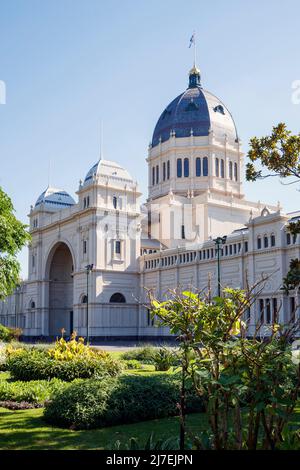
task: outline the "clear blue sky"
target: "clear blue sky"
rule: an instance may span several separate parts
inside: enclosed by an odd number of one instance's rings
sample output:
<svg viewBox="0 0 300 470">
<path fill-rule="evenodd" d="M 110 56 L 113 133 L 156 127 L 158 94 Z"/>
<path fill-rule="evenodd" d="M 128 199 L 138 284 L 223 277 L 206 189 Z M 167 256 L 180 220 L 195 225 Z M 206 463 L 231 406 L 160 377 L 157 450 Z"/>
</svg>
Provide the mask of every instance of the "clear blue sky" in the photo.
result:
<svg viewBox="0 0 300 470">
<path fill-rule="evenodd" d="M 196 0 L 183 1 L 172 0 L 0 0 L 0 79 L 5 81 L 7 88 L 7 105 L 0 105 L 0 184 L 12 197 L 18 217 L 26 222 L 29 208 L 47 185 L 49 161 L 51 161 L 51 183 L 74 194 L 79 182 L 99 156 L 100 118 L 104 120 L 104 156 L 125 166 L 138 180 L 145 195 L 147 190 L 147 148 L 155 123 L 165 106 L 187 86 L 187 75 L 192 63 L 192 50 L 188 48 L 190 35 L 196 29 L 198 64 L 201 68 L 203 86 L 221 98 L 233 113 L 245 152 L 250 136 L 267 134 L 273 125 L 284 120 L 295 133 L 300 130 L 300 105 L 291 104 L 292 82 L 300 78 L 299 48 L 300 44 L 300 0 L 277 1 L 273 0 L 215 0 L 211 2 Z M 268 180 L 261 183 L 245 184 L 246 198 L 274 203 L 279 199 L 287 212 L 300 208 L 299 193 L 294 186 L 285 188 L 278 182 Z M 20 257 L 24 276 L 27 270 L 27 259 L 24 251 Z"/>
</svg>

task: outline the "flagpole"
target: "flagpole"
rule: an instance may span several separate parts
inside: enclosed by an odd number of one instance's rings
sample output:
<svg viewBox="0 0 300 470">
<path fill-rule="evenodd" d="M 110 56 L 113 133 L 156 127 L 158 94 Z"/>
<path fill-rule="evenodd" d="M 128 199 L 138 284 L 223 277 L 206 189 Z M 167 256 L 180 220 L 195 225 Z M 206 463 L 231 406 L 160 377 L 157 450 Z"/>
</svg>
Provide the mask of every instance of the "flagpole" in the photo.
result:
<svg viewBox="0 0 300 470">
<path fill-rule="evenodd" d="M 196 67 L 196 39 L 195 30 L 193 34 L 194 34 L 194 67 Z"/>
</svg>

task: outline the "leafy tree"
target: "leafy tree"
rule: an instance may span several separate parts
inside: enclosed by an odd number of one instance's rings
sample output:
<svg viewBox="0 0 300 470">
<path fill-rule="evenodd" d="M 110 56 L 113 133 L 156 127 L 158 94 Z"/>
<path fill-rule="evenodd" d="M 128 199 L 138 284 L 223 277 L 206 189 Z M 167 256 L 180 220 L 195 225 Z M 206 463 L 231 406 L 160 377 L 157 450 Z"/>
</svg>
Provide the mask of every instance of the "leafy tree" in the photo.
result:
<svg viewBox="0 0 300 470">
<path fill-rule="evenodd" d="M 26 226 L 17 219 L 14 214 L 14 208 L 11 200 L 0 186 L 0 299 L 3 299 L 12 293 L 19 280 L 19 275 L 20 267 L 16 257 L 17 254 L 24 245 L 30 240 L 30 236 L 26 229 Z"/>
<path fill-rule="evenodd" d="M 223 296 L 210 299 L 191 292 L 172 292 L 169 300 L 161 302 L 152 297 L 152 313 L 162 326 L 168 326 L 173 334 L 177 334 L 179 339 L 183 338 L 185 351 L 184 360 L 188 362 L 184 365 L 185 374 L 191 376 L 196 390 L 205 402 L 210 431 L 195 439 L 196 446 L 200 449 L 249 449 L 254 450 L 258 448 L 273 449 L 279 447 L 283 437 L 283 432 L 295 407 L 300 387 L 300 371 L 299 364 L 292 360 L 292 355 L 289 343 L 299 325 L 299 322 L 284 328 L 276 324 L 270 325 L 268 335 L 261 341 L 262 325 L 258 323 L 254 338 L 250 339 L 246 337 L 246 325 L 243 320 L 245 312 L 256 299 L 258 284 L 248 292 L 228 288 L 223 290 Z"/>
<path fill-rule="evenodd" d="M 292 183 L 300 180 L 300 134 L 294 135 L 289 131 L 284 123 L 279 123 L 277 126 L 273 127 L 271 135 L 260 138 L 255 137 L 250 140 L 250 149 L 248 153 L 248 157 L 250 161 L 246 166 L 246 179 L 249 181 L 254 181 L 272 176 L 278 176 L 282 178 L 292 177 L 296 178 Z M 253 164 L 257 161 L 267 171 L 259 170 Z"/>
</svg>

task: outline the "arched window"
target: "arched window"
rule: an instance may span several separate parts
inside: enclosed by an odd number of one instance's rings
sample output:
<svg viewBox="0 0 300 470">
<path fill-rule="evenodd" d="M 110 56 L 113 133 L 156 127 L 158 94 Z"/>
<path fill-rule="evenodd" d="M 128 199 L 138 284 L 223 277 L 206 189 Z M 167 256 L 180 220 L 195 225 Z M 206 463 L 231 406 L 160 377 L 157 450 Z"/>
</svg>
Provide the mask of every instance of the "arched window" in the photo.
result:
<svg viewBox="0 0 300 470">
<path fill-rule="evenodd" d="M 153 167 L 152 170 L 152 184 L 154 187 L 155 183 L 155 167 Z"/>
<path fill-rule="evenodd" d="M 198 156 L 196 159 L 196 176 L 199 177 L 201 176 L 201 160 Z"/>
<path fill-rule="evenodd" d="M 177 177 L 180 178 L 182 177 L 182 159 L 178 158 L 177 161 Z"/>
<path fill-rule="evenodd" d="M 264 237 L 264 247 L 267 248 L 268 246 L 268 238 L 266 234 Z"/>
<path fill-rule="evenodd" d="M 81 299 L 81 303 L 84 304 L 86 304 L 88 299 L 87 297 L 88 296 L 84 294 Z"/>
<path fill-rule="evenodd" d="M 219 160 L 217 157 L 215 160 L 215 173 L 216 177 L 219 177 Z"/>
<path fill-rule="evenodd" d="M 115 196 L 113 196 L 113 206 L 116 210 L 117 208 L 117 197 Z"/>
<path fill-rule="evenodd" d="M 221 177 L 224 178 L 225 174 L 224 165 L 224 161 L 225 160 L 221 159 Z"/>
<path fill-rule="evenodd" d="M 189 160 L 190 159 L 186 158 L 184 160 L 184 177 L 189 177 Z"/>
<path fill-rule="evenodd" d="M 259 236 L 257 239 L 257 249 L 261 249 L 261 239 Z"/>
<path fill-rule="evenodd" d="M 232 181 L 233 177 L 233 164 L 230 160 L 229 165 L 229 177 Z"/>
<path fill-rule="evenodd" d="M 167 164 L 167 179 L 170 179 L 170 162 L 168 159 Z"/>
<path fill-rule="evenodd" d="M 110 303 L 126 303 L 126 300 L 123 294 L 121 293 L 115 293 L 111 296 L 110 301 Z"/>
<path fill-rule="evenodd" d="M 236 182 L 238 179 L 238 172 L 237 163 L 234 163 L 234 178 Z"/>
<path fill-rule="evenodd" d="M 33 301 L 30 302 L 30 307 L 31 309 L 35 309 L 35 302 Z"/>
<path fill-rule="evenodd" d="M 203 159 L 203 176 L 208 176 L 208 159 L 209 158 L 205 157 Z"/>
<path fill-rule="evenodd" d="M 156 169 L 156 184 L 160 183 L 159 182 L 159 167 L 157 164 Z"/>
<path fill-rule="evenodd" d="M 116 240 L 115 243 L 115 253 L 117 254 L 121 254 L 121 242 L 120 240 Z"/>
<path fill-rule="evenodd" d="M 167 180 L 166 179 L 166 164 L 167 163 L 163 162 L 163 181 Z"/>
</svg>

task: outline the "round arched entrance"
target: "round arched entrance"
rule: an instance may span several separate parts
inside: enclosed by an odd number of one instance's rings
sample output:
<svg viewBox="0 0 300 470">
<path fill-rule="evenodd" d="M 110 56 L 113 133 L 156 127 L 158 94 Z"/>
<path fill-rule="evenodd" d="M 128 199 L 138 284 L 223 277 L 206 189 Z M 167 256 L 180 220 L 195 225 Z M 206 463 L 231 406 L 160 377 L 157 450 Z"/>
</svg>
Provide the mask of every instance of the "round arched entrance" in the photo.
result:
<svg viewBox="0 0 300 470">
<path fill-rule="evenodd" d="M 65 331 L 65 335 L 69 336 L 73 330 L 73 273 L 74 265 L 71 252 L 68 246 L 65 243 L 61 242 L 54 246 L 49 255 L 47 266 L 48 279 L 49 283 L 49 336 L 56 336 L 61 335 L 63 328 Z"/>
</svg>

